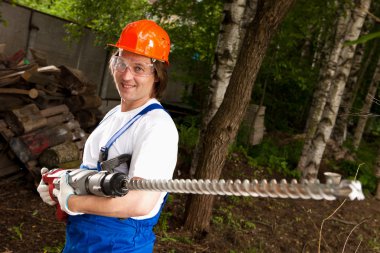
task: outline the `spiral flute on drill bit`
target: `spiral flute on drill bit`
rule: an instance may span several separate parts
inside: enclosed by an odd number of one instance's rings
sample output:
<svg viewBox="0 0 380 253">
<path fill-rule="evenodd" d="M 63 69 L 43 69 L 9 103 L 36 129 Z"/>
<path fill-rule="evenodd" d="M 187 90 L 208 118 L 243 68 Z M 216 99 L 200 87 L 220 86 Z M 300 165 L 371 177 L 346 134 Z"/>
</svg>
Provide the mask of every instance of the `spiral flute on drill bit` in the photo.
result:
<svg viewBox="0 0 380 253">
<path fill-rule="evenodd" d="M 240 180 L 204 180 L 177 179 L 173 180 L 125 180 L 125 187 L 129 190 L 140 190 L 155 191 L 177 193 L 198 194 L 221 195 L 247 196 L 256 197 L 287 198 L 297 199 L 334 200 L 338 197 L 348 197 L 351 199 L 364 199 L 361 189 L 360 182 L 356 181 L 343 180 L 340 184 L 331 184 L 333 183 L 322 184 L 317 181 L 312 183 L 305 180 L 299 183 L 294 179 L 289 183 L 284 179 L 278 183 L 275 179 L 269 182 L 265 179 L 261 181 L 255 180 L 251 181 L 247 180 L 242 181 Z"/>
</svg>

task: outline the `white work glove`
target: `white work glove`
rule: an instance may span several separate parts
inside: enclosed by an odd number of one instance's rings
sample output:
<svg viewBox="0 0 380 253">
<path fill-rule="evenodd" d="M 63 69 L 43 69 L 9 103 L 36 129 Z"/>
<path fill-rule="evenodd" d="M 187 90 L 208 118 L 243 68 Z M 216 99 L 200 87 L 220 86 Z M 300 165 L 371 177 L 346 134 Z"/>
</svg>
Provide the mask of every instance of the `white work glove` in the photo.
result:
<svg viewBox="0 0 380 253">
<path fill-rule="evenodd" d="M 68 201 L 71 195 L 75 195 L 74 190 L 68 183 L 68 173 L 63 173 L 60 178 L 60 189 L 55 189 L 54 188 L 53 193 L 57 198 L 59 202 L 62 211 L 63 211 L 70 215 L 80 215 L 84 213 L 74 212 L 70 211 L 68 207 Z"/>
<path fill-rule="evenodd" d="M 49 186 L 43 182 L 43 179 L 41 179 L 41 180 L 38 187 L 37 186 L 37 191 L 38 191 L 41 198 L 44 202 L 52 206 L 57 204 L 57 201 L 53 199 L 50 195 L 49 190 Z M 41 170 L 41 175 L 42 175 L 48 172 L 49 170 L 45 167 L 44 166 Z"/>
</svg>

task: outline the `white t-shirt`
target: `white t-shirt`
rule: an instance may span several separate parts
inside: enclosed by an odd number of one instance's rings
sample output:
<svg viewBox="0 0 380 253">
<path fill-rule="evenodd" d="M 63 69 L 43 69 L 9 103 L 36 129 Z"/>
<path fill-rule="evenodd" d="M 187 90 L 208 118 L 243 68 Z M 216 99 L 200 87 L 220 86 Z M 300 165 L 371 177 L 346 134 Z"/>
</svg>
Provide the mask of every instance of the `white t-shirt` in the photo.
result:
<svg viewBox="0 0 380 253">
<path fill-rule="evenodd" d="M 131 154 L 132 158 L 129 171 L 125 163 L 114 170 L 118 172 L 128 173 L 128 178 L 138 177 L 146 179 L 171 179 L 174 171 L 177 160 L 178 142 L 178 131 L 172 119 L 168 113 L 161 109 L 156 109 L 146 113 L 131 125 L 132 126 L 116 140 L 109 149 L 108 154 L 108 160 L 123 154 Z M 92 168 L 96 168 L 101 147 L 105 146 L 115 133 L 144 108 L 153 103 L 160 103 L 155 99 L 150 99 L 145 105 L 127 112 L 120 112 L 120 104 L 108 112 L 101 123 L 91 134 L 85 144 L 83 159 L 83 165 Z M 150 218 L 156 215 L 159 210 L 166 193 L 162 193 L 160 199 L 156 204 L 153 210 L 147 216 L 132 217 L 136 219 L 143 219 Z"/>
</svg>

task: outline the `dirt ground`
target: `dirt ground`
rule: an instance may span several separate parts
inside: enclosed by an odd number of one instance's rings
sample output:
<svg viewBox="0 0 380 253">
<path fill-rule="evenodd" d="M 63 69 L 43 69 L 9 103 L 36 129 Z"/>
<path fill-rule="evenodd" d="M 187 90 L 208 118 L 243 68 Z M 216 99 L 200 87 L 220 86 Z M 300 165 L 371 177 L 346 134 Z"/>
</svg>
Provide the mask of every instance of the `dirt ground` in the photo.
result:
<svg viewBox="0 0 380 253">
<path fill-rule="evenodd" d="M 171 194 L 157 227 L 157 240 L 155 252 L 272 252 L 319 252 L 338 252 L 380 252 L 380 201 L 376 200 L 371 196 L 367 196 L 364 201 L 322 201 L 220 196 L 216 198 L 210 230 L 203 234 L 194 236 L 183 230 L 182 224 L 186 195 Z M 43 203 L 24 175 L 16 179 L 6 178 L 0 179 L 0 209 L 1 213 L 0 226 L 0 253 L 23 252 L 60 252 L 64 243 L 65 224 L 57 221 L 55 217 L 55 209 Z M 227 164 L 223 174 L 224 178 L 253 178 L 252 169 L 248 168 L 245 162 L 240 159 L 232 159 Z M 239 176 L 234 175 L 237 170 Z"/>
</svg>

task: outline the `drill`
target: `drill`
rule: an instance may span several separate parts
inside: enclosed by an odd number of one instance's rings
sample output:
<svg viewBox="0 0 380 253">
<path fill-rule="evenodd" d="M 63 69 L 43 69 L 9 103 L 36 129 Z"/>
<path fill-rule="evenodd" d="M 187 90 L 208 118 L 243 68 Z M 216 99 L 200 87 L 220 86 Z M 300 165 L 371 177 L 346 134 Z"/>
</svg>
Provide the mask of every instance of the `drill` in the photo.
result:
<svg viewBox="0 0 380 253">
<path fill-rule="evenodd" d="M 73 188 L 76 195 L 93 195 L 109 197 L 115 197 L 127 195 L 128 190 L 125 186 L 125 182 L 127 181 L 127 177 L 125 174 L 117 172 L 102 171 L 83 169 L 66 170 L 64 169 L 54 169 L 42 175 L 43 182 L 49 186 L 49 192 L 50 196 L 53 200 L 57 200 L 53 193 L 54 188 L 59 190 L 60 178 L 63 173 L 68 173 L 68 182 Z M 63 221 L 67 219 L 67 214 L 62 211 L 58 203 L 56 214 L 58 220 Z"/>
</svg>

